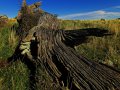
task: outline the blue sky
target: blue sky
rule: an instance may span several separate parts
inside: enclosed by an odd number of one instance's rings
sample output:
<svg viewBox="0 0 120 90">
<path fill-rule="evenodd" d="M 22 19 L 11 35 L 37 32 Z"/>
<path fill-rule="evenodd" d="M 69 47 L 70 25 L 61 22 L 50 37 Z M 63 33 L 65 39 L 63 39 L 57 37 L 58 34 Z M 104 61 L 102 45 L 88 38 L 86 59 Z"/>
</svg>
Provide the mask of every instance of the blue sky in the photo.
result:
<svg viewBox="0 0 120 90">
<path fill-rule="evenodd" d="M 27 0 L 27 4 L 31 4 L 37 1 L 41 1 L 42 3 L 42 4 L 41 8 L 46 11 L 50 13 L 57 14 L 58 16 L 58 18 L 67 19 L 98 19 L 102 18 L 109 19 L 116 18 L 120 18 L 120 0 Z M 22 1 L 23 0 L 1 0 L 0 3 L 0 15 L 6 14 L 7 16 L 11 18 L 11 17 L 15 17 L 16 16 L 18 11 L 20 8 Z"/>
</svg>

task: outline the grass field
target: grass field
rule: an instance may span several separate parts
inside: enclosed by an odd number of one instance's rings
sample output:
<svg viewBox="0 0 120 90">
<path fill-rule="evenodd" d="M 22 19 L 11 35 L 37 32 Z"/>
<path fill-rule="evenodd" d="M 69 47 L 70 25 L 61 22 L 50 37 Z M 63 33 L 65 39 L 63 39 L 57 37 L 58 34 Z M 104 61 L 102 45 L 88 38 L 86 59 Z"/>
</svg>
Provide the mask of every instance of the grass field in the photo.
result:
<svg viewBox="0 0 120 90">
<path fill-rule="evenodd" d="M 120 46 L 119 48 L 120 44 L 120 20 L 84 20 L 82 21 L 78 20 L 74 21 L 70 20 L 65 20 L 60 22 L 62 22 L 61 28 L 68 30 L 74 29 L 91 28 L 97 28 L 109 30 L 111 32 L 115 34 L 113 35 L 101 38 L 97 37 L 90 37 L 90 40 L 89 38 L 88 43 L 80 45 L 81 46 L 76 47 L 76 50 L 88 58 L 94 60 L 114 66 L 118 68 L 120 68 Z"/>
<path fill-rule="evenodd" d="M 114 35 L 101 38 L 102 37 L 91 37 L 88 39 L 88 43 L 85 43 L 76 47 L 75 47 L 78 52 L 83 55 L 89 59 L 104 63 L 115 67 L 119 69 L 120 69 L 120 20 L 81 20 L 72 21 L 74 20 L 61 20 L 61 28 L 67 30 L 79 29 L 86 28 L 95 28 L 106 29 L 110 31 L 110 32 L 114 32 Z M 25 65 L 19 61 L 17 61 L 11 66 L 7 68 L 1 68 L 0 71 L 0 90 L 29 90 L 28 79 L 29 71 Z M 15 29 L 10 29 L 10 28 L 16 21 L 12 20 L 14 21 L 9 21 L 5 26 L 5 27 L 0 28 L 0 59 L 1 61 L 6 59 L 7 58 L 12 55 L 17 44 L 17 37 L 15 33 Z"/>
</svg>

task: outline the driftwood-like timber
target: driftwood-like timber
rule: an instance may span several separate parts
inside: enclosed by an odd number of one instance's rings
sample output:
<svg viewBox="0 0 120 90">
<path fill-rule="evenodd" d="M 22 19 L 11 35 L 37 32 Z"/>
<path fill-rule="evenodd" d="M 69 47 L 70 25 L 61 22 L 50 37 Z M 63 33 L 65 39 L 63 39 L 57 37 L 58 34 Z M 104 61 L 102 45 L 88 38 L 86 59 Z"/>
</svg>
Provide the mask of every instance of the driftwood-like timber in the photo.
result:
<svg viewBox="0 0 120 90">
<path fill-rule="evenodd" d="M 101 30 L 96 28 L 92 28 L 76 30 L 48 30 L 48 29 L 41 26 L 37 26 L 32 29 L 29 32 L 29 33 L 26 38 L 23 39 L 16 49 L 16 50 L 13 56 L 8 59 L 9 61 L 18 59 L 19 58 L 26 64 L 31 71 L 30 76 L 30 85 L 31 90 L 42 90 L 39 88 L 44 87 L 44 89 L 42 88 L 44 90 L 60 90 L 62 86 L 63 87 L 67 87 L 71 90 L 120 90 L 120 72 L 109 66 L 92 61 L 86 58 L 75 51 L 74 46 L 84 43 L 86 41 L 87 37 L 92 36 L 100 37 L 108 35 L 106 30 Z M 28 47 L 27 52 L 25 47 L 24 46 Z M 46 77 L 43 76 L 47 75 L 46 76 Z"/>
</svg>

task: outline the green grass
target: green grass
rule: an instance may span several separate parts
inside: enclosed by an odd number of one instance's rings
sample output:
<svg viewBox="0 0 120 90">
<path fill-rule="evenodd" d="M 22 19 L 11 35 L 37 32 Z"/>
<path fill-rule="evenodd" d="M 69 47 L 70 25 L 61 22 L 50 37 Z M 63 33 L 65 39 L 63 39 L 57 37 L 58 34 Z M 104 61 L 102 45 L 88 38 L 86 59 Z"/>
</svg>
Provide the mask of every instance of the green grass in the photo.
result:
<svg viewBox="0 0 120 90">
<path fill-rule="evenodd" d="M 29 86 L 28 82 L 29 76 L 28 78 L 29 71 L 26 66 L 27 65 L 25 65 L 18 60 L 18 61 L 14 63 L 10 66 L 5 68 L 0 68 L 0 90 L 29 90 L 28 87 L 29 87 L 28 84 Z M 10 26 L 14 25 L 12 24 L 10 25 L 9 23 L 9 25 L 1 29 L 0 30 L 0 61 L 4 61 L 5 60 L 13 54 L 16 46 L 17 44 L 18 37 L 16 36 L 15 31 L 13 28 L 11 31 Z"/>
<path fill-rule="evenodd" d="M 13 49 L 11 48 L 10 47 L 8 40 L 10 32 L 11 31 L 7 28 L 3 28 L 0 32 L 0 57 L 5 58 L 9 57 L 12 52 Z"/>
<path fill-rule="evenodd" d="M 120 26 L 120 20 L 108 20 L 104 21 L 100 20 L 81 20 L 83 21 L 77 20 L 76 21 L 70 20 L 61 20 L 61 28 L 67 30 L 87 28 L 98 28 L 107 29 L 115 33 L 114 35 L 106 37 L 101 38 L 91 37 L 89 38 L 88 43 L 83 44 L 76 47 L 76 49 L 79 53 L 83 55 L 89 59 L 98 61 L 106 64 L 111 65 L 120 69 L 120 29 L 119 24 Z M 9 68 L 4 68 L 0 69 L 0 90 L 29 90 L 29 77 L 29 71 L 25 65 L 18 60 L 17 62 L 13 63 L 14 64 L 8 67 Z M 0 60 L 4 60 L 6 59 L 13 54 L 14 51 L 17 44 L 17 37 L 14 30 L 10 30 L 9 28 L 14 24 L 12 22 L 5 27 L 1 29 L 0 30 Z"/>
<path fill-rule="evenodd" d="M 29 78 L 28 77 L 29 71 L 25 65 L 19 61 L 15 62 L 14 64 L 7 68 L 3 69 L 0 70 L 0 87 L 1 85 L 0 90 L 28 90 L 29 84 L 28 85 L 28 80 Z"/>
</svg>

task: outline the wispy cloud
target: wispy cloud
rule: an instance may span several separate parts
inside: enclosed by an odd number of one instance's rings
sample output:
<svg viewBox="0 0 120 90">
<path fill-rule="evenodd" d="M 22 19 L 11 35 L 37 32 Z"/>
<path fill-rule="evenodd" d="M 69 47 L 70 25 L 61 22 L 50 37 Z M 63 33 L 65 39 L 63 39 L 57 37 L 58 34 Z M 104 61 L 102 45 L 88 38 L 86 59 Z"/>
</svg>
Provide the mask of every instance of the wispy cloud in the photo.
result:
<svg viewBox="0 0 120 90">
<path fill-rule="evenodd" d="M 95 11 L 80 13 L 70 14 L 68 15 L 60 16 L 57 18 L 66 19 L 85 19 L 83 20 L 88 19 L 99 19 L 103 18 L 108 19 L 116 18 L 120 18 L 120 12 L 116 11 L 114 13 L 112 8 L 112 11 L 102 10 Z M 114 8 L 120 8 L 120 6 L 115 6 L 117 7 L 111 7 Z"/>
<path fill-rule="evenodd" d="M 112 7 L 115 8 L 120 9 L 120 6 L 114 6 L 116 7 Z"/>
</svg>

